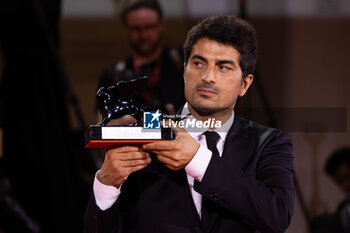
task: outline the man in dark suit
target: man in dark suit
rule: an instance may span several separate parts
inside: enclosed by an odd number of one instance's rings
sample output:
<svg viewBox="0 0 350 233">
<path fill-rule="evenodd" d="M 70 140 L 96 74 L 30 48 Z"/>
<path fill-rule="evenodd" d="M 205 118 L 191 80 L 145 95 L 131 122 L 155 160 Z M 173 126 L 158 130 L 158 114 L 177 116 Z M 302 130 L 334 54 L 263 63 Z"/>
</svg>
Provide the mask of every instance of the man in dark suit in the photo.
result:
<svg viewBox="0 0 350 233">
<path fill-rule="evenodd" d="M 182 120 L 184 125 L 192 121 L 188 128 L 174 127 L 176 135 L 175 140 L 150 143 L 142 146 L 124 146 L 108 150 L 102 167 L 96 176 L 92 193 L 85 217 L 85 232 L 171 232 L 175 233 L 204 232 L 224 233 L 231 232 L 254 232 L 277 233 L 284 232 L 289 225 L 293 211 L 293 202 L 294 198 L 292 145 L 288 135 L 276 129 L 265 127 L 239 117 L 235 115 L 234 108 L 237 98 L 244 95 L 252 83 L 257 51 L 257 44 L 255 31 L 250 24 L 233 16 L 214 16 L 204 20 L 192 28 L 188 34 L 184 47 L 185 69 L 184 75 L 186 103 L 181 113 L 188 118 Z M 199 127 L 209 120 L 222 122 L 221 127 L 211 125 L 207 128 Z"/>
</svg>

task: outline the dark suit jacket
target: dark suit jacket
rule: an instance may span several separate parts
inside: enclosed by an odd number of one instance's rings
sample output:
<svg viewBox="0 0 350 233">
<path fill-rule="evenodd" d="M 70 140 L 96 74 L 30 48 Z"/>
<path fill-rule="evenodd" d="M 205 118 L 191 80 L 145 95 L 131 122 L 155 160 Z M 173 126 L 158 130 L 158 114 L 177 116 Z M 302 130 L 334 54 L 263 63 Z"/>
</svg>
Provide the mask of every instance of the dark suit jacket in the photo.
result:
<svg viewBox="0 0 350 233">
<path fill-rule="evenodd" d="M 294 198 L 292 145 L 288 135 L 278 130 L 262 126 L 237 116 L 226 138 L 222 158 L 212 157 L 202 181 L 199 185 L 195 186 L 195 190 L 211 200 L 214 205 L 215 212 L 209 227 L 204 230 L 195 207 L 192 198 L 184 169 L 177 171 L 173 171 L 165 167 L 154 157 L 149 165 L 142 170 L 131 174 L 122 187 L 121 193 L 116 203 L 106 211 L 102 211 L 96 206 L 93 194 L 91 195 L 85 217 L 84 232 L 135 232 L 156 233 L 160 232 L 173 233 L 202 233 L 206 232 L 221 233 L 227 233 L 231 232 L 240 233 L 252 232 L 279 233 L 284 232 L 290 222 L 293 211 Z"/>
</svg>

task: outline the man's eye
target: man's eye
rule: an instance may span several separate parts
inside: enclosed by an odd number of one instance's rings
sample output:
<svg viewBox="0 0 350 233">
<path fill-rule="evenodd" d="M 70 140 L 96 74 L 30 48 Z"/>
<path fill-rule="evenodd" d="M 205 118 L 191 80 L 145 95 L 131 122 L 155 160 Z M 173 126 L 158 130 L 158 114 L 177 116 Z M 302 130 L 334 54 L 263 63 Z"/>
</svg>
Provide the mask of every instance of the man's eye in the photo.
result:
<svg viewBox="0 0 350 233">
<path fill-rule="evenodd" d="M 202 67 L 203 66 L 201 62 L 197 61 L 195 61 L 194 64 L 196 67 Z"/>
<path fill-rule="evenodd" d="M 224 65 L 220 65 L 219 68 L 219 69 L 223 71 L 227 71 L 232 70 L 230 67 Z"/>
</svg>

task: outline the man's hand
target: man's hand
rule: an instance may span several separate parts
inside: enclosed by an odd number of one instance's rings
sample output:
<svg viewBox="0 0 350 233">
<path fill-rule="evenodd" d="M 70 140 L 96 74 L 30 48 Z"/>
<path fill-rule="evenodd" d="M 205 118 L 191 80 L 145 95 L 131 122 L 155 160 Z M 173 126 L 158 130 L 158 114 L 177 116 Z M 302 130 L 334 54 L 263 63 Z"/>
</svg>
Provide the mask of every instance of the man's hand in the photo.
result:
<svg viewBox="0 0 350 233">
<path fill-rule="evenodd" d="M 157 155 L 159 161 L 169 168 L 173 170 L 178 170 L 184 168 L 192 159 L 198 150 L 200 146 L 198 142 L 189 135 L 184 129 L 177 127 L 172 127 L 176 135 L 176 139 L 169 141 L 165 141 L 155 142 L 143 145 L 142 149 L 153 152 Z"/>
<path fill-rule="evenodd" d="M 127 178 L 130 174 L 143 168 L 147 166 L 151 161 L 148 153 L 143 151 L 137 146 L 125 146 L 111 149 L 109 149 L 106 153 L 105 159 L 101 169 L 97 176 L 97 178 L 101 183 L 119 188 L 119 187 Z"/>
</svg>

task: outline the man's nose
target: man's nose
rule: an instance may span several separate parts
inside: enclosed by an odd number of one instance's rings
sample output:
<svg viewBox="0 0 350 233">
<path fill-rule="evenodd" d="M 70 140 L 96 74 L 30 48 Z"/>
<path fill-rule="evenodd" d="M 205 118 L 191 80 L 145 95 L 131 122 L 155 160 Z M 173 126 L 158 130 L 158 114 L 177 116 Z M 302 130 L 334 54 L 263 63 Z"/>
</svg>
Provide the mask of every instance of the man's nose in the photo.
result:
<svg viewBox="0 0 350 233">
<path fill-rule="evenodd" d="M 139 36 L 142 38 L 147 38 L 149 33 L 149 32 L 150 31 L 145 28 L 141 29 L 139 31 Z"/>
<path fill-rule="evenodd" d="M 203 81 L 207 83 L 215 83 L 216 79 L 215 75 L 215 71 L 214 68 L 210 67 L 208 67 L 208 68 L 203 76 Z"/>
</svg>

